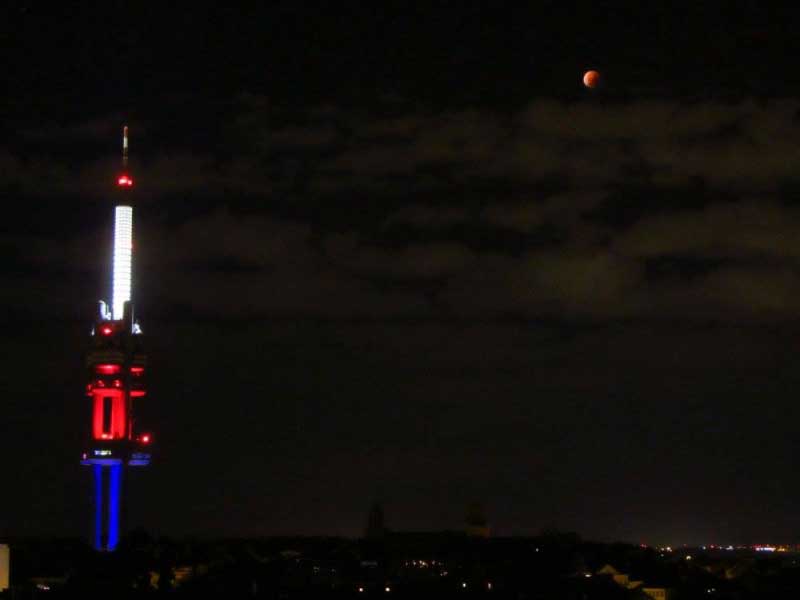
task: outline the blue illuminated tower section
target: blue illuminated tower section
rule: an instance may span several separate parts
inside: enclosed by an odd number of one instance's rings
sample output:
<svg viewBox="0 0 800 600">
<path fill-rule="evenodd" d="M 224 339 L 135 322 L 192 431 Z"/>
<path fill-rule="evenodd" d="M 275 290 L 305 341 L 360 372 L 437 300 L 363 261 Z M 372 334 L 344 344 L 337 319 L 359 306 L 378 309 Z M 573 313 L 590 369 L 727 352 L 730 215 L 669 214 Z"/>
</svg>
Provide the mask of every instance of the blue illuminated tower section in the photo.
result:
<svg viewBox="0 0 800 600">
<path fill-rule="evenodd" d="M 130 195 L 133 187 L 133 180 L 128 171 L 128 127 L 123 128 L 123 169 L 116 182 L 121 199 L 114 210 L 114 237 L 112 271 L 112 300 L 110 306 L 101 300 L 99 314 L 92 331 L 91 347 L 87 357 L 88 381 L 86 391 L 91 403 L 91 433 L 80 463 L 92 468 L 94 507 L 92 529 L 92 543 L 97 551 L 114 551 L 119 542 L 123 502 L 123 474 L 125 467 L 139 467 L 149 465 L 151 434 L 138 432 L 134 426 L 134 402 L 146 395 L 145 374 L 147 363 L 142 332 L 133 315 L 132 290 L 133 255 L 133 209 Z"/>
</svg>

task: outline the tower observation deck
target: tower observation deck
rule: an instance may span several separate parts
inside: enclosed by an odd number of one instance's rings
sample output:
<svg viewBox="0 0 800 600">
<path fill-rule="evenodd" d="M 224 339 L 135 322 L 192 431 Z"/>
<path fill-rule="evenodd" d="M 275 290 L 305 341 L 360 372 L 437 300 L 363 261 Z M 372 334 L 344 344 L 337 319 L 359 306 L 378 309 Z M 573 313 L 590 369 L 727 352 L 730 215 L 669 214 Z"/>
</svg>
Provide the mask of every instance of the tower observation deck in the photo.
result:
<svg viewBox="0 0 800 600">
<path fill-rule="evenodd" d="M 128 128 L 124 126 L 122 171 L 117 178 L 117 192 L 120 197 L 114 209 L 114 236 L 112 270 L 112 306 L 103 301 L 99 303 L 99 313 L 93 327 L 90 348 L 86 358 L 87 378 L 86 394 L 90 400 L 90 435 L 80 463 L 92 468 L 94 507 L 92 529 L 92 542 L 95 550 L 112 552 L 119 544 L 123 494 L 122 480 L 125 467 L 143 467 L 150 463 L 151 434 L 139 431 L 134 416 L 135 402 L 146 396 L 145 376 L 147 367 L 143 332 L 134 317 L 132 297 L 133 251 L 133 209 L 131 195 L 133 180 L 128 170 Z"/>
</svg>

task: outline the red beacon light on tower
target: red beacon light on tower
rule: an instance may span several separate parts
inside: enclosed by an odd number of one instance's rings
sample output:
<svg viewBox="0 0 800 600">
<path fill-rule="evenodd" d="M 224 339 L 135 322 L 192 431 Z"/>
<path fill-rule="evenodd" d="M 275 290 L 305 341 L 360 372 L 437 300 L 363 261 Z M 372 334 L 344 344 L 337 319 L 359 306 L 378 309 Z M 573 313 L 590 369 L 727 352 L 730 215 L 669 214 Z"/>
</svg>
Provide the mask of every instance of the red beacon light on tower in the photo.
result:
<svg viewBox="0 0 800 600">
<path fill-rule="evenodd" d="M 118 178 L 117 182 L 118 186 L 123 187 L 133 187 L 133 180 L 129 175 L 125 174 L 121 174 Z"/>
</svg>

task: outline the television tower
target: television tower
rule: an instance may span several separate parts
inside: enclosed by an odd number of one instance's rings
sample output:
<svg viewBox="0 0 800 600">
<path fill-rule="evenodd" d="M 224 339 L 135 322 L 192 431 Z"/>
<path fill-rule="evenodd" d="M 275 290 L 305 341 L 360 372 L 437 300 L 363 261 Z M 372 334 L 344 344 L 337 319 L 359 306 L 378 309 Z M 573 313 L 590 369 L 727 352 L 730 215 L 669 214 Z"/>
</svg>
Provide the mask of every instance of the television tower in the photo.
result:
<svg viewBox="0 0 800 600">
<path fill-rule="evenodd" d="M 133 209 L 130 196 L 134 182 L 128 171 L 128 126 L 123 129 L 122 171 L 117 178 L 117 188 L 120 198 L 114 210 L 114 236 L 112 270 L 112 295 L 110 308 L 104 300 L 99 302 L 99 314 L 92 329 L 91 347 L 86 359 L 88 374 L 87 395 L 91 400 L 91 432 L 86 450 L 82 455 L 81 464 L 92 467 L 94 504 L 92 544 L 97 551 L 114 551 L 119 542 L 122 501 L 122 477 L 125 466 L 140 467 L 150 463 L 149 445 L 152 440 L 151 434 L 140 432 L 135 428 L 134 400 L 146 396 L 145 373 L 147 360 L 144 351 L 144 337 L 138 323 L 134 319 L 132 299 L 133 235 Z"/>
</svg>

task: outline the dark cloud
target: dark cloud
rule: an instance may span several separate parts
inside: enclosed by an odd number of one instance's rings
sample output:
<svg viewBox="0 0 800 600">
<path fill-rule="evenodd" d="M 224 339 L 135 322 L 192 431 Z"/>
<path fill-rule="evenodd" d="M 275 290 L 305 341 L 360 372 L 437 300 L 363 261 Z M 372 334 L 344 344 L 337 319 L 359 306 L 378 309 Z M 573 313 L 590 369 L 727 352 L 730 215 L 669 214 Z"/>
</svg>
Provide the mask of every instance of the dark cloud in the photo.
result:
<svg viewBox="0 0 800 600">
<path fill-rule="evenodd" d="M 778 204 L 773 200 L 743 200 L 739 202 L 713 205 L 699 211 L 677 211 L 670 214 L 662 214 L 644 219 L 617 237 L 614 245 L 621 253 L 632 256 L 645 257 L 675 254 L 687 254 L 709 258 L 731 258 L 744 260 L 754 258 L 796 262 L 798 258 L 798 249 L 795 242 L 800 231 L 800 214 L 795 207 Z"/>
<path fill-rule="evenodd" d="M 795 241 L 800 230 L 798 215 L 778 190 L 793 183 L 797 104 L 790 101 L 711 103 L 652 101 L 607 104 L 536 101 L 513 115 L 480 109 L 440 114 L 413 113 L 384 116 L 329 107 L 291 113 L 255 95 L 237 101 L 246 108 L 221 129 L 239 133 L 247 122 L 245 140 L 228 139 L 213 155 L 166 148 L 137 160 L 136 172 L 146 211 L 169 215 L 172 202 L 191 203 L 192 196 L 213 197 L 231 208 L 169 221 L 145 229 L 146 267 L 163 276 L 158 296 L 172 303 L 250 314 L 297 312 L 326 315 L 480 315 L 638 317 L 757 314 L 788 314 L 793 308 Z M 18 156 L 4 152 L 2 185 L 30 196 L 103 196 L 112 161 L 91 159 L 73 168 L 56 157 Z M 64 271 L 97 264 L 98 232 L 58 241 L 18 234 L 4 238 L 25 264 Z M 115 115 L 62 126 L 51 134 L 60 141 L 80 144 L 116 130 Z M 624 201 L 636 205 L 634 220 L 623 226 L 596 221 L 597 210 L 612 212 L 620 210 L 618 189 L 638 189 Z M 672 260 L 672 275 L 687 255 L 708 260 L 702 274 L 662 278 L 650 266 Z M 699 178 L 707 189 L 728 190 L 723 202 L 710 194 L 689 211 L 676 198 L 693 193 L 683 186 Z M 465 204 L 463 182 L 504 181 L 504 193 L 481 191 Z M 150 147 L 157 123 L 143 125 L 143 147 Z M 561 192 L 540 184 L 550 176 L 561 179 Z M 397 176 L 409 179 L 407 193 L 398 197 Z M 293 167 L 286 169 L 285 156 L 297 152 Z M 729 191 L 740 186 L 749 194 L 740 198 Z M 29 140 L 38 140 L 43 132 L 27 132 Z M 627 173 L 634 164 L 641 167 L 633 178 Z"/>
</svg>

